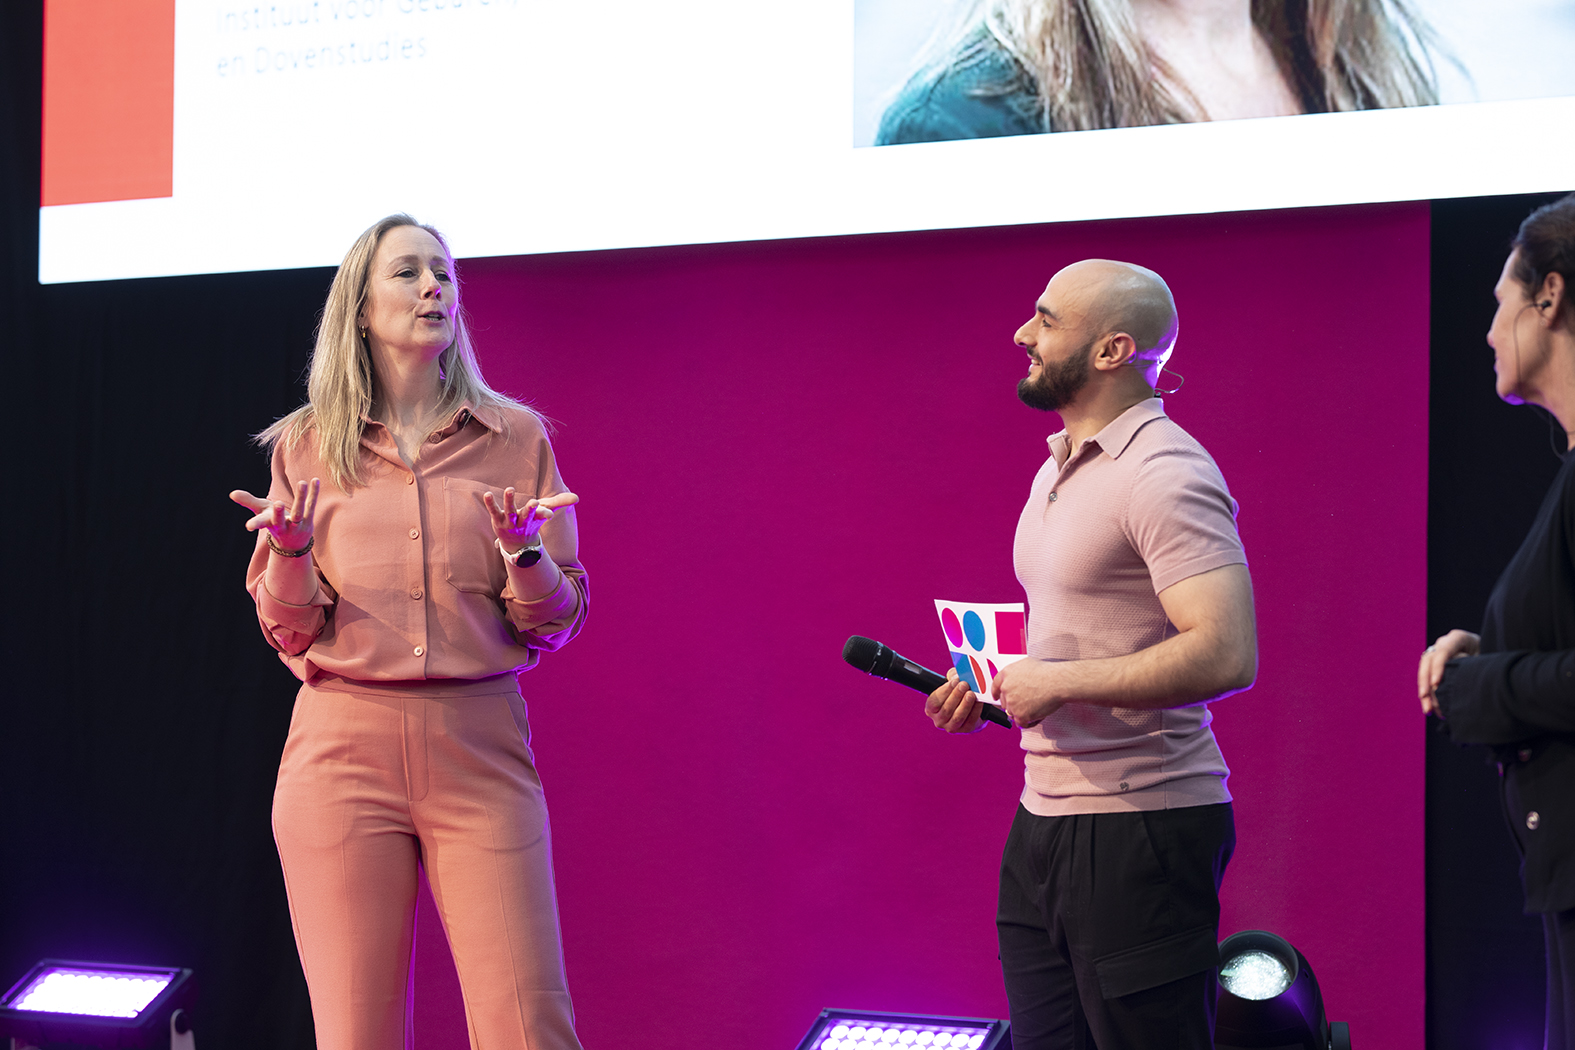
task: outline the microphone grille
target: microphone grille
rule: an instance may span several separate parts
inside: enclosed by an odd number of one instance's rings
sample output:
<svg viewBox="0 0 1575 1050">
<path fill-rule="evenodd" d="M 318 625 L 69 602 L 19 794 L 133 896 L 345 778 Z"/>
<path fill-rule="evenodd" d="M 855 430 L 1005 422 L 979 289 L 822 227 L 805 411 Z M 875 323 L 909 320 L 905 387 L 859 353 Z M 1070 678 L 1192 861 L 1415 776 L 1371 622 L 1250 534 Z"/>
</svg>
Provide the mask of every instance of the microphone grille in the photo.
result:
<svg viewBox="0 0 1575 1050">
<path fill-rule="evenodd" d="M 869 673 L 873 671 L 877 656 L 882 647 L 881 643 L 867 637 L 855 635 L 849 637 L 844 646 L 842 656 L 847 663 L 859 670 Z"/>
</svg>

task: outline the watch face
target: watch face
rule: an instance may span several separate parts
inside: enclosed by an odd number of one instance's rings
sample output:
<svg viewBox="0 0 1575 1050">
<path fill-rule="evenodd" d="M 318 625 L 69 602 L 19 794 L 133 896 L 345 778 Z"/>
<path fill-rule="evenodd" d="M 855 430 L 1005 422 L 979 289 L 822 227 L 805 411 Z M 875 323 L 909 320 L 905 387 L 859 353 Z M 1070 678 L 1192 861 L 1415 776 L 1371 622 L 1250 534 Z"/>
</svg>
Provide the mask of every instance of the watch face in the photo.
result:
<svg viewBox="0 0 1575 1050">
<path fill-rule="evenodd" d="M 519 551 L 515 560 L 515 566 L 523 568 L 535 565 L 542 558 L 543 550 L 541 546 L 530 546 Z"/>
</svg>

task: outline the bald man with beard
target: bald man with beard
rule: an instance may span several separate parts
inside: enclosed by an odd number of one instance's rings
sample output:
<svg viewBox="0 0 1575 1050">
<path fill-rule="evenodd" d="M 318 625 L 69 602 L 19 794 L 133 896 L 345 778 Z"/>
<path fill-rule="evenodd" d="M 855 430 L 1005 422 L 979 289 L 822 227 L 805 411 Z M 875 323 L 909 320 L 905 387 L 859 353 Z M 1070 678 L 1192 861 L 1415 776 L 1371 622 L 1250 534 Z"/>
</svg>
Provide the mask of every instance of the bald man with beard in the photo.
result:
<svg viewBox="0 0 1575 1050">
<path fill-rule="evenodd" d="M 998 672 L 989 689 L 1022 733 L 1026 783 L 1002 858 L 997 924 L 1015 1050 L 1212 1048 L 1218 953 L 1218 889 L 1235 841 L 1226 766 L 1210 728 L 1209 702 L 1249 688 L 1256 676 L 1256 631 L 1251 582 L 1235 522 L 1236 506 L 1215 463 L 1199 443 L 1167 417 L 1155 388 L 1178 335 L 1174 299 L 1157 273 L 1128 263 L 1088 259 L 1057 272 L 1014 339 L 1031 361 L 1017 394 L 1031 408 L 1059 413 L 1065 428 L 1048 438 L 1051 455 L 1035 479 L 1014 540 L 1014 564 L 1028 600 L 1028 656 Z M 926 712 L 940 730 L 961 734 L 979 729 L 982 702 L 954 672 L 926 701 Z"/>
</svg>

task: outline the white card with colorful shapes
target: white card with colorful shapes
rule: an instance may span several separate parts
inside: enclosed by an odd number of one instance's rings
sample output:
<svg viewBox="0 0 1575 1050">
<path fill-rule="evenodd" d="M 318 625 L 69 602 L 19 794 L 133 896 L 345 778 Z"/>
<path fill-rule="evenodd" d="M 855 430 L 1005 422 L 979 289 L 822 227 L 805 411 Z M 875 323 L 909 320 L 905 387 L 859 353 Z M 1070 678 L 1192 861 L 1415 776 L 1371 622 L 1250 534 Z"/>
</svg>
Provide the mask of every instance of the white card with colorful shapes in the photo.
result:
<svg viewBox="0 0 1575 1050">
<path fill-rule="evenodd" d="M 982 701 L 997 703 L 989 694 L 989 684 L 1001 668 L 1026 656 L 1026 619 L 1024 603 L 994 604 L 971 603 L 936 600 L 935 604 L 954 667 L 962 679 L 967 682 Z"/>
</svg>

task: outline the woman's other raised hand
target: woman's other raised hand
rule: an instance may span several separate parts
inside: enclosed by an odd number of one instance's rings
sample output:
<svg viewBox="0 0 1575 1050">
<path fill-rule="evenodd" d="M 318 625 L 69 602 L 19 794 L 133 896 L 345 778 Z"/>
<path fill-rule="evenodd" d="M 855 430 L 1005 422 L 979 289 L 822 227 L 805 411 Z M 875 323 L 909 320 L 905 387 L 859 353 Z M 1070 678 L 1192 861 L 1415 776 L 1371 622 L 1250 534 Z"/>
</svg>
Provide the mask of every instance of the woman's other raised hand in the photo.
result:
<svg viewBox="0 0 1575 1050">
<path fill-rule="evenodd" d="M 522 506 L 516 506 L 516 490 L 511 486 L 504 489 L 501 504 L 490 491 L 483 493 L 483 501 L 489 513 L 496 537 L 505 549 L 512 552 L 528 545 L 544 524 L 554 516 L 554 511 L 578 503 L 579 497 L 570 491 L 539 499 L 531 499 Z"/>
</svg>

